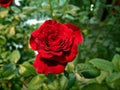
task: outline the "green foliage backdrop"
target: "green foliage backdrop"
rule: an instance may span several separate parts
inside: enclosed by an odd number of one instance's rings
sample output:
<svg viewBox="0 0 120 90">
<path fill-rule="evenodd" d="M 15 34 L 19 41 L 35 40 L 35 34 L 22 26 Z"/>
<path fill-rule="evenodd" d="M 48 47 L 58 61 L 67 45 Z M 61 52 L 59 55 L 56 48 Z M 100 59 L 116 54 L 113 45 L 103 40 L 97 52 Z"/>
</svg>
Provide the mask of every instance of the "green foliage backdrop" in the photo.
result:
<svg viewBox="0 0 120 90">
<path fill-rule="evenodd" d="M 34 0 L 19 0 L 19 3 L 17 2 L 18 0 L 14 0 L 11 6 L 7 8 L 0 7 L 0 90 L 94 90 L 120 90 L 120 33 L 120 0 Z M 65 72 L 58 75 L 49 74 L 49 75 L 38 74 L 34 69 L 32 64 L 35 58 L 35 53 L 31 49 L 29 45 L 29 40 L 31 32 L 39 27 L 42 22 L 48 19 L 54 19 L 62 23 L 70 22 L 80 27 L 84 37 L 84 43 L 81 45 L 79 45 L 79 55 L 75 58 L 74 62 L 70 62 L 67 66 Z"/>
</svg>

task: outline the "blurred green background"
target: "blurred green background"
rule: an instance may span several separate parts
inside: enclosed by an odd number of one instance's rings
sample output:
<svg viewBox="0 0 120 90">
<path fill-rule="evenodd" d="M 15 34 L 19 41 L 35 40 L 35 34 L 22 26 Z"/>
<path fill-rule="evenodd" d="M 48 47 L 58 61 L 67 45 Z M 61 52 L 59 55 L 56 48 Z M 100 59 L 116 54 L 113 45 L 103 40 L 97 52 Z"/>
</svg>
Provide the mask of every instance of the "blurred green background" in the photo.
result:
<svg viewBox="0 0 120 90">
<path fill-rule="evenodd" d="M 11 6 L 7 8 L 0 7 L 0 90 L 120 90 L 120 0 L 14 0 Z M 35 58 L 35 54 L 33 50 L 29 47 L 29 40 L 31 32 L 38 28 L 43 22 L 48 19 L 54 19 L 62 23 L 66 23 L 69 22 L 74 24 L 80 27 L 84 37 L 84 43 L 78 46 L 79 51 L 78 55 L 73 62 L 70 62 L 67 66 L 64 72 L 58 75 L 51 74 L 47 75 L 39 74 L 35 71 L 32 64 Z"/>
</svg>

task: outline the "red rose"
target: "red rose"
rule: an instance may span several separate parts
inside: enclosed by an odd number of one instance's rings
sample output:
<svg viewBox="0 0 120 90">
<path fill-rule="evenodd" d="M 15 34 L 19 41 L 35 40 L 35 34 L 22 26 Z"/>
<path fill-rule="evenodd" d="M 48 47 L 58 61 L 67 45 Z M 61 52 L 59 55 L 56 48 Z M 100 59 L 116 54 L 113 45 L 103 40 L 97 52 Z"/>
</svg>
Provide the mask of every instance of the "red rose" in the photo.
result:
<svg viewBox="0 0 120 90">
<path fill-rule="evenodd" d="M 0 5 L 6 8 L 6 7 L 10 6 L 10 4 L 14 1 L 12 0 L 0 0 Z"/>
<path fill-rule="evenodd" d="M 78 47 L 77 49 L 78 44 L 82 43 L 83 41 L 82 35 L 80 31 L 79 27 L 78 27 L 74 25 L 69 23 L 65 24 L 59 24 L 61 23 L 54 21 L 56 20 L 48 20 L 44 22 L 38 29 L 33 32 L 32 32 L 30 40 L 30 44 L 33 50 L 34 50 L 38 51 L 38 55 L 36 57 L 36 61 L 35 59 L 34 66 L 35 68 L 38 73 L 42 73 L 46 74 L 51 73 L 58 74 L 64 71 L 65 67 L 67 63 L 73 61 L 73 60 L 76 56 L 78 52 L 77 51 Z"/>
</svg>

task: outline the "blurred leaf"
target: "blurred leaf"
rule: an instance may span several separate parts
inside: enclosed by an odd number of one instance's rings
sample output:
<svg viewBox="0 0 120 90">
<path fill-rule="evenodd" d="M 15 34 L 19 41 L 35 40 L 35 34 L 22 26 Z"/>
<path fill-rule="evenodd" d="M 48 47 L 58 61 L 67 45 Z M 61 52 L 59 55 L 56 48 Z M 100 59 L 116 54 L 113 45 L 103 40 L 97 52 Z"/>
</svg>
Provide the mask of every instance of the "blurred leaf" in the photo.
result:
<svg viewBox="0 0 120 90">
<path fill-rule="evenodd" d="M 112 73 L 111 75 L 107 76 L 106 81 L 108 84 L 109 85 L 113 88 L 119 90 L 120 88 L 120 82 L 119 84 L 120 80 L 120 72 L 118 73 Z"/>
<path fill-rule="evenodd" d="M 73 62 L 69 62 L 71 63 L 68 63 L 66 69 L 68 73 L 69 71 L 69 73 L 74 71 L 74 66 Z"/>
<path fill-rule="evenodd" d="M 92 83 L 93 84 L 89 84 L 83 87 L 81 90 L 109 90 L 106 86 L 102 84 Z"/>
<path fill-rule="evenodd" d="M 100 75 L 100 71 L 95 68 L 95 67 L 90 64 L 85 63 L 87 64 L 82 63 L 81 64 L 77 64 L 79 65 L 78 70 L 79 70 L 79 74 L 85 77 L 86 78 L 94 78 Z"/>
<path fill-rule="evenodd" d="M 62 76 L 59 81 L 60 83 L 60 89 L 64 90 L 66 88 L 68 81 L 68 79 L 64 76 Z"/>
<path fill-rule="evenodd" d="M 67 19 L 74 20 L 74 17 L 68 14 L 67 13 L 64 17 L 63 15 L 63 19 Z"/>
<path fill-rule="evenodd" d="M 49 82 L 47 86 L 48 86 L 49 90 L 59 90 L 60 86 L 59 85 L 58 79 L 55 79 L 54 77 L 54 81 L 50 82 Z"/>
<path fill-rule="evenodd" d="M 44 75 L 38 75 L 34 77 L 33 77 L 31 81 L 29 82 L 27 86 L 28 86 L 28 90 L 38 90 L 41 86 L 46 78 Z"/>
<path fill-rule="evenodd" d="M 0 76 L 0 79 L 5 80 L 10 80 L 11 79 L 16 75 L 15 70 L 16 68 L 14 64 L 10 64 L 3 66 L 0 71 L 1 72 L 2 72 Z"/>
<path fill-rule="evenodd" d="M 77 64 L 77 68 L 79 72 L 81 70 L 94 69 L 94 66 L 88 63 L 79 63 L 81 64 Z"/>
<path fill-rule="evenodd" d="M 72 88 L 72 86 L 74 86 L 76 80 L 76 76 L 74 75 L 72 75 L 70 79 L 69 79 L 66 87 L 65 90 L 70 90 L 68 89 Z"/>
<path fill-rule="evenodd" d="M 110 75 L 106 78 L 106 80 L 109 84 L 109 82 L 113 82 L 117 80 L 118 79 L 120 79 L 120 72 L 116 73 L 114 73 Z"/>
<path fill-rule="evenodd" d="M 18 7 L 14 6 L 11 6 L 11 10 L 15 13 L 19 13 L 21 11 Z"/>
<path fill-rule="evenodd" d="M 100 75 L 100 71 L 99 71 L 96 69 L 90 69 L 86 70 L 83 70 L 79 72 L 80 74 L 81 75 L 85 77 L 86 78 L 94 78 Z"/>
<path fill-rule="evenodd" d="M 11 53 L 10 51 L 4 51 L 6 52 L 2 52 L 0 56 L 1 56 L 2 59 L 3 57 L 3 61 L 6 62 L 8 61 L 8 58 Z"/>
<path fill-rule="evenodd" d="M 116 70 L 119 71 L 120 71 L 120 55 L 118 54 L 114 55 L 114 56 L 112 60 L 113 63 Z"/>
<path fill-rule="evenodd" d="M 0 59 L 0 63 L 4 62 L 2 61 L 4 60 Z"/>
<path fill-rule="evenodd" d="M 94 66 L 101 70 L 107 71 L 110 72 L 114 70 L 114 66 L 112 62 L 102 59 L 98 58 L 96 58 L 91 60 L 88 62 L 94 65 Z"/>
<path fill-rule="evenodd" d="M 93 17 L 90 19 L 90 24 L 98 24 L 100 21 L 97 19 L 99 18 Z"/>
<path fill-rule="evenodd" d="M 0 45 L 4 45 L 6 42 L 6 38 L 4 36 L 0 35 Z"/>
<path fill-rule="evenodd" d="M 15 33 L 15 27 L 11 27 L 9 33 L 10 36 L 13 36 Z"/>
<path fill-rule="evenodd" d="M 73 1 L 75 0 L 70 0 L 69 3 L 74 5 L 77 6 L 81 7 L 83 4 L 83 0 L 79 0 Z"/>
<path fill-rule="evenodd" d="M 12 84 L 12 90 L 21 90 L 21 88 L 19 84 L 17 82 L 16 84 Z"/>
<path fill-rule="evenodd" d="M 3 11 L 0 11 L 0 18 L 3 18 L 8 15 L 8 10 L 7 9 Z"/>
<path fill-rule="evenodd" d="M 119 52 L 120 52 L 120 47 L 116 47 L 116 51 Z"/>
<path fill-rule="evenodd" d="M 60 77 L 54 77 L 54 79 L 52 81 L 49 76 L 49 78 L 50 80 L 48 80 L 48 84 L 46 85 L 46 88 L 48 88 L 48 90 L 66 90 L 66 87 L 68 82 L 68 79 L 65 76 L 60 76 Z M 54 75 L 53 74 L 50 74 L 52 78 Z M 44 87 L 45 88 L 45 87 Z M 46 89 L 45 90 L 46 90 Z"/>
<path fill-rule="evenodd" d="M 19 68 L 20 75 L 21 73 L 24 77 L 32 75 L 36 75 L 37 74 L 35 70 L 32 65 L 28 62 L 24 62 L 21 66 L 20 64 L 20 70 Z"/>
<path fill-rule="evenodd" d="M 49 90 L 46 84 L 44 83 L 43 82 L 42 89 L 43 90 Z"/>
<path fill-rule="evenodd" d="M 21 56 L 19 50 L 14 50 L 10 55 L 8 58 L 10 59 L 11 63 L 17 63 Z"/>
<path fill-rule="evenodd" d="M 105 71 L 101 71 L 101 73 L 96 79 L 97 82 L 100 83 L 104 82 L 104 81 L 109 74 Z"/>
</svg>

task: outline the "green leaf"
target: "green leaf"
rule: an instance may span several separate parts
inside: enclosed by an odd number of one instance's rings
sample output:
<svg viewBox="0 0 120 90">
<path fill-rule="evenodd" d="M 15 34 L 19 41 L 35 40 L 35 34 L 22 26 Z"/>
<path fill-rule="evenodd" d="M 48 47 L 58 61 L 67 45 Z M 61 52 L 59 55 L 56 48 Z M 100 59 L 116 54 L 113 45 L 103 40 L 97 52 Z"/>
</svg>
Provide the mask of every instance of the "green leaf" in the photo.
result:
<svg viewBox="0 0 120 90">
<path fill-rule="evenodd" d="M 12 64 L 13 63 L 17 63 L 18 62 L 20 58 L 20 54 L 19 50 L 14 50 L 9 57 L 8 57 Z"/>
<path fill-rule="evenodd" d="M 109 90 L 106 86 L 102 84 L 92 83 L 93 84 L 89 84 L 83 87 L 81 90 Z"/>
<path fill-rule="evenodd" d="M 0 11 L 0 18 L 3 18 L 8 15 L 8 10 L 7 9 L 3 11 Z"/>
<path fill-rule="evenodd" d="M 41 86 L 46 78 L 44 75 L 38 75 L 34 77 L 33 77 L 31 81 L 29 82 L 27 86 L 28 86 L 28 90 L 38 90 Z"/>
<path fill-rule="evenodd" d="M 16 35 L 15 34 L 15 27 L 13 25 L 11 28 L 10 26 L 9 35 L 10 36 Z"/>
<path fill-rule="evenodd" d="M 96 68 L 94 66 L 88 63 L 82 63 L 77 65 L 77 68 L 79 71 L 83 70 L 92 69 Z"/>
<path fill-rule="evenodd" d="M 13 83 L 15 84 L 12 84 L 12 89 L 10 90 L 21 90 L 21 86 L 17 83 Z"/>
<path fill-rule="evenodd" d="M 113 73 L 106 78 L 106 81 L 109 82 L 113 82 L 118 79 L 120 79 L 120 72 L 118 73 Z"/>
<path fill-rule="evenodd" d="M 48 86 L 49 90 L 59 90 L 59 86 L 60 88 L 59 84 L 58 79 L 53 78 L 55 79 L 53 80 L 55 81 L 49 82 Z"/>
<path fill-rule="evenodd" d="M 120 80 L 120 72 L 118 73 L 112 73 L 111 75 L 107 76 L 106 80 L 107 84 L 113 88 L 117 89 L 118 90 L 120 89 L 120 82 L 119 84 Z"/>
<path fill-rule="evenodd" d="M 6 38 L 5 37 L 0 35 L 0 45 L 4 45 L 6 42 Z"/>
<path fill-rule="evenodd" d="M 4 62 L 7 62 L 8 60 L 8 58 L 11 53 L 10 51 L 4 51 L 6 52 L 2 52 L 0 56 L 2 57 Z"/>
<path fill-rule="evenodd" d="M 0 71 L 1 73 L 2 71 L 0 78 L 2 78 L 2 80 L 9 80 L 13 78 L 16 74 L 15 72 L 16 68 L 14 64 L 10 64 L 3 66 Z"/>
<path fill-rule="evenodd" d="M 77 65 L 80 65 L 78 66 L 79 74 L 85 77 L 86 78 L 94 78 L 100 75 L 100 71 L 93 66 L 93 65 L 86 63 L 87 64 L 82 63 Z"/>
<path fill-rule="evenodd" d="M 78 73 L 86 78 L 95 78 L 100 75 L 100 71 L 99 71 L 96 69 L 89 69 L 87 70 L 83 70 Z"/>
<path fill-rule="evenodd" d="M 60 89 L 64 90 L 66 88 L 68 81 L 68 79 L 64 76 L 62 76 L 59 81 L 60 83 Z"/>
<path fill-rule="evenodd" d="M 105 71 L 112 72 L 114 70 L 114 66 L 112 62 L 102 59 L 98 58 L 96 58 L 89 61 L 89 63 L 90 63 L 99 69 Z"/>
<path fill-rule="evenodd" d="M 46 84 L 44 83 L 42 86 L 42 90 L 49 90 Z"/>
<path fill-rule="evenodd" d="M 11 6 L 11 10 L 15 13 L 19 13 L 21 11 L 18 7 L 14 6 Z"/>
<path fill-rule="evenodd" d="M 101 71 L 100 77 L 99 75 L 96 79 L 96 81 L 99 83 L 105 82 L 104 81 L 109 74 L 109 73 L 105 71 Z"/>
<path fill-rule="evenodd" d="M 19 70 L 20 74 L 22 74 L 25 78 L 25 76 L 36 75 L 37 74 L 35 70 L 32 65 L 28 62 L 24 62 L 21 66 L 20 64 L 20 69 Z"/>
<path fill-rule="evenodd" d="M 69 62 L 71 63 L 68 63 L 66 68 L 67 72 L 73 72 L 74 70 L 74 66 L 73 62 Z"/>
<path fill-rule="evenodd" d="M 118 54 L 114 55 L 114 56 L 112 60 L 112 64 L 113 63 L 116 71 L 120 71 L 120 55 Z"/>
<path fill-rule="evenodd" d="M 70 79 L 69 79 L 66 87 L 65 90 L 69 90 L 75 83 L 76 79 L 76 76 L 74 74 L 73 77 L 72 75 Z"/>
</svg>

